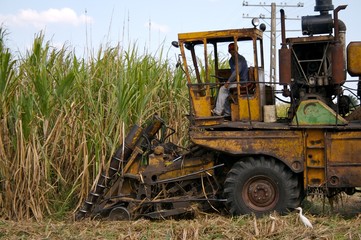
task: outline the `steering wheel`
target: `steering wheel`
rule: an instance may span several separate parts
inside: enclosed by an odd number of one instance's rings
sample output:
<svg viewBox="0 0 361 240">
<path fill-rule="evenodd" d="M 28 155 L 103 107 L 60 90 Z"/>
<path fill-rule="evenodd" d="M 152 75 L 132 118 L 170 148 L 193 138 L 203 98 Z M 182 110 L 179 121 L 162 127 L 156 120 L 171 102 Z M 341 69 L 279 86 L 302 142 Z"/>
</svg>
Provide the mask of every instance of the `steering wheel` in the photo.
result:
<svg viewBox="0 0 361 240">
<path fill-rule="evenodd" d="M 217 78 L 220 82 L 224 82 L 228 80 L 228 78 L 223 77 L 215 75 L 211 75 L 211 77 L 213 77 Z"/>
</svg>

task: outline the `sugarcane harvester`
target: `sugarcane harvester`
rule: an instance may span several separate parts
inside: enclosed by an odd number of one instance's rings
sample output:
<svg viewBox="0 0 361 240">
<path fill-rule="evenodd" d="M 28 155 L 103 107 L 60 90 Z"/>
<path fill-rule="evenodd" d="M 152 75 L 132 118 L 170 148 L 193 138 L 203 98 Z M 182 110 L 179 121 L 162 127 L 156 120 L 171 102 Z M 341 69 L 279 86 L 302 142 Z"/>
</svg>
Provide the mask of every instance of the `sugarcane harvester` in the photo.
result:
<svg viewBox="0 0 361 240">
<path fill-rule="evenodd" d="M 110 161 L 108 169 L 98 176 L 86 199 L 76 214 L 76 220 L 89 217 L 119 220 L 128 220 L 143 217 L 158 219 L 185 215 L 199 211 L 212 210 L 236 215 L 252 213 L 259 216 L 272 212 L 287 213 L 300 205 L 306 196 L 315 194 L 330 197 L 343 192 L 354 194 L 361 185 L 361 134 L 360 107 L 351 112 L 349 97 L 344 94 L 343 86 L 346 81 L 346 71 L 352 76 L 361 76 L 361 42 L 345 43 L 346 25 L 337 17 L 347 5 L 334 8 L 332 1 L 316 0 L 315 10 L 321 14 L 302 18 L 302 37 L 286 38 L 285 15 L 281 9 L 282 44 L 279 53 L 279 90 L 274 82 L 266 81 L 264 75 L 263 39 L 264 23 L 258 26 L 256 18 L 251 28 L 185 33 L 178 34 L 178 41 L 171 43 L 180 49 L 180 58 L 189 92 L 189 136 L 191 143 L 187 148 L 169 142 L 169 135 L 175 132 L 157 115 L 144 126 L 134 126 Z M 248 61 L 248 81 L 244 83 L 238 74 L 226 102 L 230 107 L 230 116 L 213 115 L 219 89 L 231 75 L 231 70 L 224 60 L 227 47 L 231 42 Z M 278 117 L 275 111 L 276 100 L 279 93 L 290 102 L 286 117 Z M 235 60 L 236 71 L 241 67 Z"/>
</svg>

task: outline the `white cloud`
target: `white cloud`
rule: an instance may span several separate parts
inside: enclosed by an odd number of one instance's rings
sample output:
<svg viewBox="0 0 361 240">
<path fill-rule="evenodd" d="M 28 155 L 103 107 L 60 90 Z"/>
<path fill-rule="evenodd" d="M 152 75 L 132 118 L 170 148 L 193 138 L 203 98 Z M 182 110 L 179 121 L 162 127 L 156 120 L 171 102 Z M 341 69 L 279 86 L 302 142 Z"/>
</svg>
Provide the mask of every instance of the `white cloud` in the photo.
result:
<svg viewBox="0 0 361 240">
<path fill-rule="evenodd" d="M 0 15 L 0 21 L 7 26 L 23 26 L 32 25 L 38 28 L 42 28 L 49 24 L 67 24 L 71 25 L 76 26 L 86 23 L 86 22 L 90 23 L 94 22 L 92 18 L 83 14 L 79 15 L 72 9 L 69 8 L 55 9 L 52 8 L 44 11 L 40 11 L 30 9 L 20 10 L 17 14 L 13 15 Z"/>
<path fill-rule="evenodd" d="M 160 33 L 165 33 L 169 32 L 169 27 L 166 25 L 162 25 L 152 21 L 148 22 L 143 25 L 148 28 L 151 27 L 149 28 L 153 31 L 162 32 Z"/>
</svg>

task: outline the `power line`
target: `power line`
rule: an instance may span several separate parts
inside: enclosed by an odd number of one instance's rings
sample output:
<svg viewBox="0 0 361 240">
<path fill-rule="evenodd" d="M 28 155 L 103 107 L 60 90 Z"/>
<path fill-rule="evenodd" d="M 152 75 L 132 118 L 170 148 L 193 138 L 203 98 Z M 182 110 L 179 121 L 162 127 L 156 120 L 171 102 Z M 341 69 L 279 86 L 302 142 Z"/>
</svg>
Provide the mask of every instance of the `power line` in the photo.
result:
<svg viewBox="0 0 361 240">
<path fill-rule="evenodd" d="M 260 19 L 272 19 L 271 17 L 267 17 L 263 14 L 261 14 L 257 17 Z M 286 18 L 284 19 L 289 20 L 301 20 L 301 18 L 299 17 L 294 18 L 290 18 L 286 16 Z M 250 16 L 247 14 L 243 14 L 242 17 L 245 18 L 255 18 L 251 16 Z M 280 18 L 276 18 L 276 20 L 280 20 Z"/>
<path fill-rule="evenodd" d="M 249 4 L 248 1 L 243 1 L 243 6 L 257 6 L 255 7 L 263 6 L 267 6 L 269 7 L 276 3 L 266 4 L 264 1 L 263 3 L 261 2 L 258 4 Z M 300 3 L 298 3 L 294 5 L 289 5 L 286 3 L 282 3 L 275 6 L 288 7 L 304 7 L 304 3 L 298 2 Z"/>
</svg>

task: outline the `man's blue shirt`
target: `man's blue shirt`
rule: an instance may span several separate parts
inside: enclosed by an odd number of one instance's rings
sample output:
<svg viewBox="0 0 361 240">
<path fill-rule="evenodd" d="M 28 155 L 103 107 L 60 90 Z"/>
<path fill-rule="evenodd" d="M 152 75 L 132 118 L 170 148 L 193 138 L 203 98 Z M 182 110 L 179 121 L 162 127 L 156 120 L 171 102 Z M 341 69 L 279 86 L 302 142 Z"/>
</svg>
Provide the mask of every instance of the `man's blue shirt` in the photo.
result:
<svg viewBox="0 0 361 240">
<path fill-rule="evenodd" d="M 246 59 L 242 56 L 243 55 L 238 54 L 238 64 L 240 79 L 241 82 L 245 82 L 248 81 L 248 67 Z M 232 56 L 229 60 L 229 64 L 231 69 L 231 73 L 232 73 L 228 80 L 230 82 L 235 82 L 236 80 L 235 62 Z"/>
</svg>

